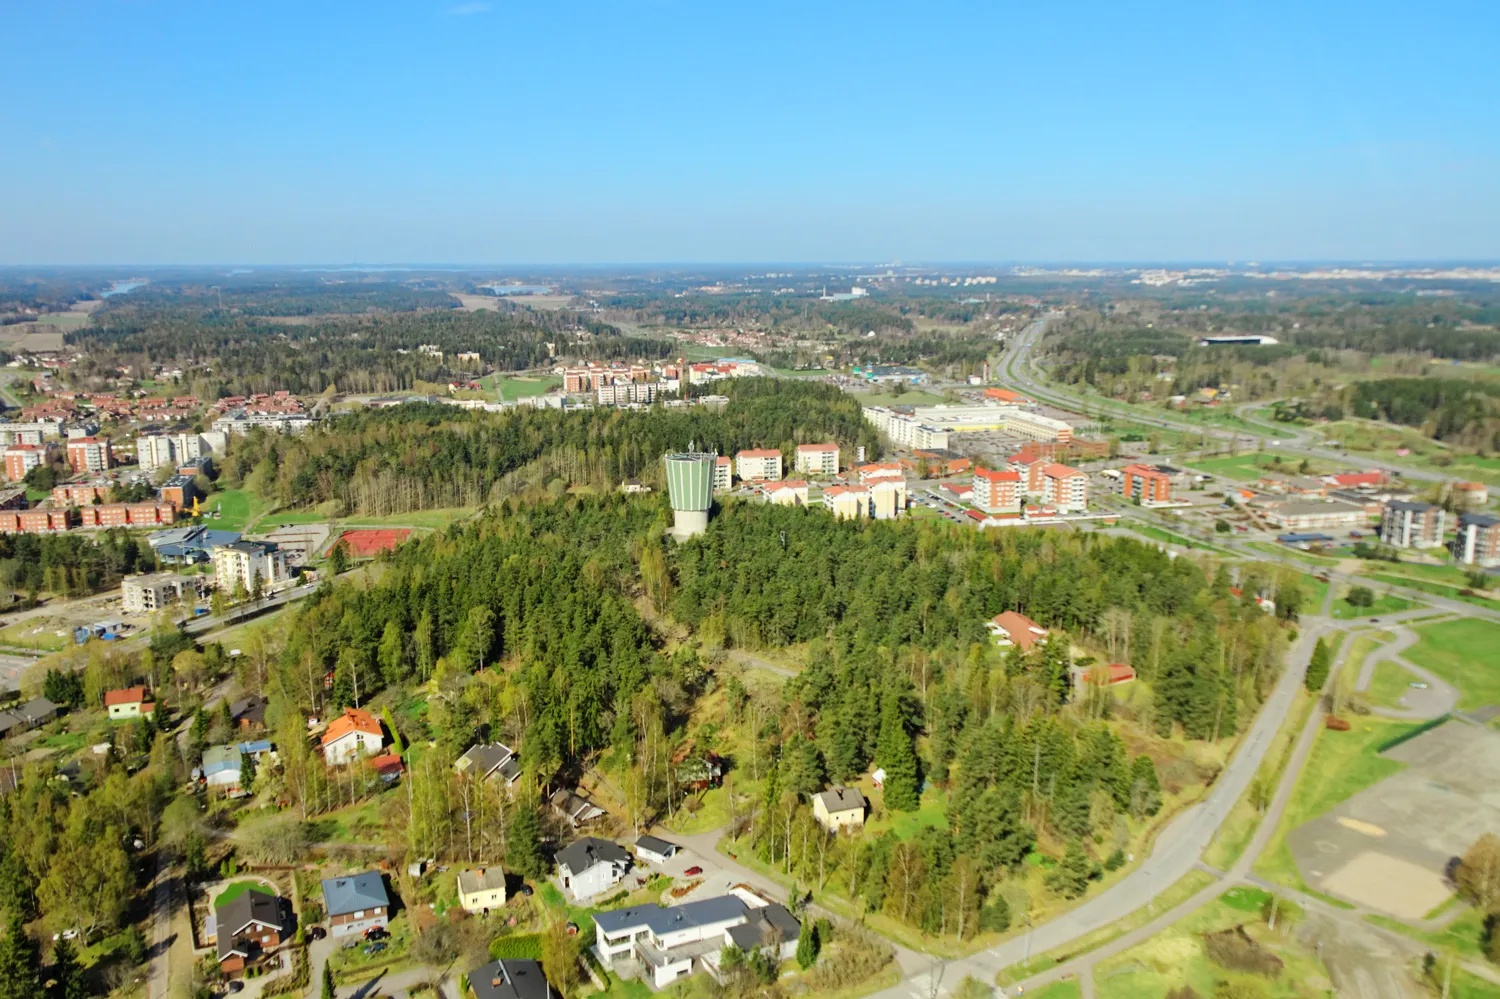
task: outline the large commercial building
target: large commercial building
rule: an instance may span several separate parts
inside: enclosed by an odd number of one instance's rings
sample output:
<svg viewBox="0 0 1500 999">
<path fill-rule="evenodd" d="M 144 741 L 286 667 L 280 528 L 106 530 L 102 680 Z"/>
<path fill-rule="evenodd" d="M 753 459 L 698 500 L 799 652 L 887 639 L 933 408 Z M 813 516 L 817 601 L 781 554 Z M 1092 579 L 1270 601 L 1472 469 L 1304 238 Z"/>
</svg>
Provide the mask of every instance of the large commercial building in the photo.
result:
<svg viewBox="0 0 1500 999">
<path fill-rule="evenodd" d="M 1443 540 L 1445 513 L 1441 508 L 1431 504 L 1399 500 L 1391 500 L 1386 503 L 1382 511 L 1379 535 L 1382 542 L 1393 547 L 1422 549 L 1439 547 Z"/>
<path fill-rule="evenodd" d="M 780 479 L 782 475 L 782 455 L 778 449 L 747 449 L 737 453 L 735 457 L 735 473 L 743 481 L 763 481 Z"/>
<path fill-rule="evenodd" d="M 287 582 L 289 577 L 285 552 L 271 543 L 240 540 L 214 546 L 212 551 L 217 588 L 226 593 L 233 591 L 238 583 L 247 594 L 254 592 L 257 578 L 263 592 L 268 592 Z"/>
<path fill-rule="evenodd" d="M 983 469 L 976 469 L 974 474 L 972 500 L 974 506 L 986 513 L 995 514 L 1019 514 L 1021 503 L 1021 486 L 1019 473 L 1011 471 L 994 471 Z"/>
<path fill-rule="evenodd" d="M 1012 409 L 1005 420 L 1004 429 L 1009 433 L 1029 440 L 1042 441 L 1053 441 L 1065 444 L 1072 440 L 1073 427 L 1064 421 L 1029 412 L 1021 409 Z"/>
<path fill-rule="evenodd" d="M 701 533 L 706 530 L 712 502 L 712 485 L 717 455 L 697 452 L 683 452 L 664 455 L 664 460 L 670 500 L 674 511 L 674 523 L 673 534 L 681 540 Z"/>
<path fill-rule="evenodd" d="M 1294 501 L 1280 504 L 1267 509 L 1264 519 L 1289 531 L 1334 530 L 1361 527 L 1368 521 L 1363 507 L 1340 502 Z"/>
<path fill-rule="evenodd" d="M 1485 567 L 1500 566 L 1500 518 L 1478 513 L 1467 512 L 1459 515 L 1456 536 L 1451 550 L 1455 560 L 1462 564 Z"/>
<path fill-rule="evenodd" d="M 822 444 L 805 444 L 796 446 L 795 467 L 797 473 L 819 475 L 836 475 L 839 469 L 839 446 L 835 443 L 826 443 Z"/>
</svg>

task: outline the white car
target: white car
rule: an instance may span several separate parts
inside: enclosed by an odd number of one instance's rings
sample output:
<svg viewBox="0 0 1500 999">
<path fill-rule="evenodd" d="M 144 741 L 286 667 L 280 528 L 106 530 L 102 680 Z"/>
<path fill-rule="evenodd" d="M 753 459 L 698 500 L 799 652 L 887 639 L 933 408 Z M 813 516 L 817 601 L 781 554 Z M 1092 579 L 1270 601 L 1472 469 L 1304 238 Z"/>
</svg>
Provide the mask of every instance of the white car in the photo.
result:
<svg viewBox="0 0 1500 999">
<path fill-rule="evenodd" d="M 1428 689 L 1428 683 L 1419 681 L 1414 681 L 1408 684 L 1410 688 L 1422 690 Z"/>
</svg>

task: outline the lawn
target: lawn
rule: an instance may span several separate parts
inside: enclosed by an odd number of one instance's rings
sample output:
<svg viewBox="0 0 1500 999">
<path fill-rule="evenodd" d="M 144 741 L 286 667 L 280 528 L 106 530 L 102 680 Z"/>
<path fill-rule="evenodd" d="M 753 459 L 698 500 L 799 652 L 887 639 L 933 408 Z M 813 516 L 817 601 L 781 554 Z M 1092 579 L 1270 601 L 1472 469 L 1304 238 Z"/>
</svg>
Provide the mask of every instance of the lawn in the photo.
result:
<svg viewBox="0 0 1500 999">
<path fill-rule="evenodd" d="M 212 528 L 229 531 L 243 531 L 248 524 L 265 512 L 267 504 L 258 496 L 241 488 L 214 493 L 203 505 L 205 523 Z M 217 518 L 210 516 L 213 512 L 219 513 Z"/>
<path fill-rule="evenodd" d="M 70 638 L 55 634 L 57 628 L 46 624 L 43 619 L 32 619 L 14 623 L 0 630 L 0 644 L 13 647 L 57 652 L 67 647 L 71 642 Z"/>
<path fill-rule="evenodd" d="M 1387 593 L 1378 593 L 1372 605 L 1368 607 L 1360 607 L 1347 603 L 1347 590 L 1344 595 L 1334 601 L 1331 613 L 1332 617 L 1339 620 L 1348 620 L 1358 618 L 1393 614 L 1410 609 L 1414 606 L 1414 601 Z"/>
<path fill-rule="evenodd" d="M 809 378 L 822 377 L 837 373 L 828 369 L 819 368 L 813 369 L 805 369 L 775 368 L 774 370 L 780 375 L 784 377 L 805 377 Z"/>
<path fill-rule="evenodd" d="M 1069 979 L 1048 984 L 1028 994 L 1033 999 L 1081 999 L 1082 991 L 1078 981 Z"/>
<path fill-rule="evenodd" d="M 1370 922 L 1428 944 L 1437 953 L 1442 953 L 1450 949 L 1457 952 L 1463 959 L 1484 960 L 1485 917 L 1473 908 L 1466 908 L 1464 912 L 1441 929 L 1433 932 L 1425 932 L 1391 918 L 1371 914 L 1365 918 Z M 1499 987 L 1488 995 L 1500 995 Z"/>
<path fill-rule="evenodd" d="M 550 375 L 531 376 L 519 375 L 502 377 L 498 375 L 488 376 L 480 381 L 487 389 L 500 392 L 501 401 L 510 401 L 544 394 L 553 388 L 562 384 L 562 377 Z"/>
<path fill-rule="evenodd" d="M 1188 985 L 1200 996 L 1214 996 L 1218 982 L 1237 977 L 1210 959 L 1205 949 L 1204 934 L 1240 927 L 1262 949 L 1275 955 L 1284 965 L 1276 976 L 1257 976 L 1267 997 L 1298 997 L 1308 994 L 1322 994 L 1329 984 L 1320 960 L 1298 942 L 1295 933 L 1286 933 L 1286 923 L 1273 932 L 1267 928 L 1258 913 L 1271 896 L 1254 887 L 1238 887 L 1226 892 L 1223 896 L 1146 941 L 1096 966 L 1094 978 L 1095 994 L 1102 999 L 1158 999 L 1172 989 Z"/>
<path fill-rule="evenodd" d="M 1267 472 L 1276 472 L 1289 475 L 1301 474 L 1297 471 L 1302 460 L 1300 456 L 1285 454 L 1280 464 L 1275 462 L 1277 452 L 1265 451 L 1218 457 L 1187 463 L 1187 467 L 1237 481 L 1255 481 Z"/>
<path fill-rule="evenodd" d="M 239 881 L 231 884 L 214 899 L 212 903 L 215 908 L 225 905 L 247 892 L 253 891 L 274 896 L 275 892 L 266 885 L 253 881 Z"/>
<path fill-rule="evenodd" d="M 1366 696 L 1372 705 L 1385 708 L 1397 708 L 1399 699 L 1410 689 L 1410 684 L 1414 679 L 1413 675 L 1397 664 L 1385 659 L 1376 665 Z"/>
<path fill-rule="evenodd" d="M 1404 576 L 1426 581 L 1447 584 L 1457 588 L 1465 588 L 1469 586 L 1468 573 L 1455 565 L 1437 565 L 1409 562 L 1389 562 L 1373 560 L 1366 563 L 1364 567 L 1368 573 L 1378 572 L 1383 574 Z"/>
<path fill-rule="evenodd" d="M 1274 555 L 1290 557 L 1311 565 L 1322 568 L 1335 568 L 1338 564 L 1337 560 L 1321 557 L 1313 554 L 1290 546 L 1265 542 L 1248 542 L 1247 547 L 1255 550 Z"/>
<path fill-rule="evenodd" d="M 1370 579 L 1384 584 L 1403 587 L 1495 610 L 1500 610 L 1500 601 L 1477 595 L 1463 595 L 1459 588 L 1445 584 L 1426 581 L 1399 575 L 1380 573 L 1370 575 Z"/>
<path fill-rule="evenodd" d="M 1465 710 L 1500 702 L 1500 671 L 1493 668 L 1496 658 L 1495 650 L 1500 647 L 1500 625 L 1479 619 L 1463 618 L 1416 628 L 1421 640 L 1408 650 L 1405 657 L 1414 664 L 1425 667 L 1455 686 L 1460 692 L 1459 708 Z"/>
<path fill-rule="evenodd" d="M 914 812 L 895 812 L 887 810 L 877 818 L 870 820 L 866 826 L 866 835 L 871 837 L 880 835 L 890 828 L 903 841 L 912 839 L 922 827 L 947 828 L 946 810 L 947 806 L 947 796 L 945 792 L 930 786 L 921 797 L 918 810 Z M 871 795 L 874 789 L 864 788 L 864 794 Z"/>
<path fill-rule="evenodd" d="M 1190 549 L 1199 549 L 1227 555 L 1231 553 L 1206 542 L 1195 540 L 1151 525 L 1131 524 L 1129 529 L 1146 537 L 1166 543 Z"/>
<path fill-rule="evenodd" d="M 898 395 L 888 391 L 874 391 L 850 393 L 864 405 L 899 406 L 927 406 L 943 404 L 946 400 L 944 396 L 926 391 L 914 389 L 907 389 Z"/>
<path fill-rule="evenodd" d="M 1364 789 L 1400 771 L 1405 765 L 1379 755 L 1379 747 L 1391 739 L 1413 729 L 1412 725 L 1368 717 L 1355 717 L 1349 731 L 1320 730 L 1280 822 L 1265 850 L 1254 866 L 1255 873 L 1293 888 L 1307 889 L 1286 842 L 1286 833 L 1315 818 Z M 1351 669 L 1352 654 L 1344 669 Z"/>
</svg>

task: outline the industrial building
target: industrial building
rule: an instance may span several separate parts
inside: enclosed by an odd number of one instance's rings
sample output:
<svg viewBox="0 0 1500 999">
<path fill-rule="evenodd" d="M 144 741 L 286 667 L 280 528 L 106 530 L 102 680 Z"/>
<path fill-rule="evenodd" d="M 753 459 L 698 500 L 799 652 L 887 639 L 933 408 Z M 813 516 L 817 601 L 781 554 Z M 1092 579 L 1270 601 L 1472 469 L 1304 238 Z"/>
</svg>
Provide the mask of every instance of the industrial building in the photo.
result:
<svg viewBox="0 0 1500 999">
<path fill-rule="evenodd" d="M 670 501 L 674 512 L 673 535 L 681 540 L 703 533 L 707 528 L 712 501 L 712 485 L 717 456 L 699 452 L 681 452 L 664 455 L 664 459 Z"/>
</svg>

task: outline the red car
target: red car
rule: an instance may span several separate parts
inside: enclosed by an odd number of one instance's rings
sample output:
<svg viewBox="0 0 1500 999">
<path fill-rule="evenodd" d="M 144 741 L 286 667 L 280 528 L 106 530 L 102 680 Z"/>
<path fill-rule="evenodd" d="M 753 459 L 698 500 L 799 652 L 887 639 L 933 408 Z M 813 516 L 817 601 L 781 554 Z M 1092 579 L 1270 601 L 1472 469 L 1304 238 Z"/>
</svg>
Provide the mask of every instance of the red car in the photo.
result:
<svg viewBox="0 0 1500 999">
<path fill-rule="evenodd" d="M 701 875 L 703 872 L 701 866 L 694 866 L 685 870 L 684 875 L 689 877 Z"/>
</svg>

